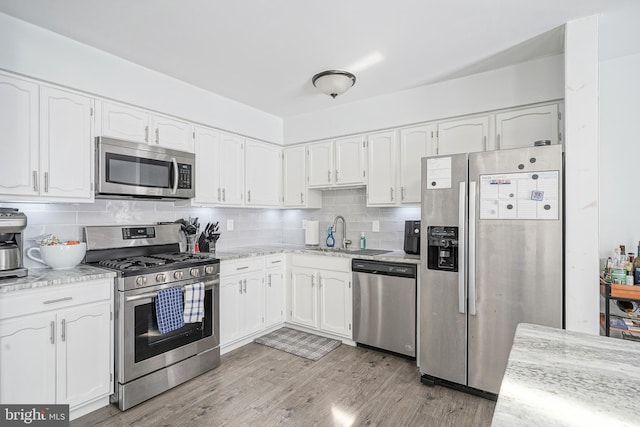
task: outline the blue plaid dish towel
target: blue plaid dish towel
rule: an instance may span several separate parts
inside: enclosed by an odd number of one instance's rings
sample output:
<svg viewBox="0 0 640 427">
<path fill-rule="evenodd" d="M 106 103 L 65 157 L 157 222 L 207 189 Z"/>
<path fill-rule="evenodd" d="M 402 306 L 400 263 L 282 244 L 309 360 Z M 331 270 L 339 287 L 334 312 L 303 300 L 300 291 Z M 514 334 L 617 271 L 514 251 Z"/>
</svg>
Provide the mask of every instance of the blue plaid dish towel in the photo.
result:
<svg viewBox="0 0 640 427">
<path fill-rule="evenodd" d="M 190 323 L 201 322 L 204 317 L 204 307 L 205 287 L 204 283 L 200 282 L 184 286 L 184 323 Z"/>
<path fill-rule="evenodd" d="M 164 289 L 157 291 L 156 304 L 156 313 L 159 332 L 163 334 L 180 328 L 184 326 L 183 313 L 183 301 L 182 288 L 178 287 Z"/>
</svg>

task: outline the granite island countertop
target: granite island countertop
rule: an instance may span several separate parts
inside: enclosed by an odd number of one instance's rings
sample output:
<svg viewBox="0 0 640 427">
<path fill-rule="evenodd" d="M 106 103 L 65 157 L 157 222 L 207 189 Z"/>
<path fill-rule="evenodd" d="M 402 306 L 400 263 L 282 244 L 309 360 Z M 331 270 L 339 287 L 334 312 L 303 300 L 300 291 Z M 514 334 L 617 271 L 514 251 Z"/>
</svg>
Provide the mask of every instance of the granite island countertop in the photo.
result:
<svg viewBox="0 0 640 427">
<path fill-rule="evenodd" d="M 640 420 L 640 343 L 615 338 L 596 336 L 530 324 L 520 324 L 517 329 L 493 417 L 492 427 L 550 426 L 639 426 Z"/>
<path fill-rule="evenodd" d="M 29 268 L 27 276 L 19 278 L 8 278 L 0 280 L 0 294 L 27 289 L 40 288 L 101 279 L 106 278 L 113 278 L 117 276 L 115 272 L 83 264 L 81 264 L 74 268 L 62 270 L 54 270 L 48 267 L 38 268 Z"/>
<path fill-rule="evenodd" d="M 334 251 L 326 248 L 320 250 L 311 248 L 304 245 L 284 245 L 257 246 L 232 248 L 216 251 L 215 257 L 223 261 L 282 253 L 288 253 L 314 255 L 348 258 L 368 259 L 382 261 L 403 263 L 420 264 L 420 255 L 409 255 L 400 250 L 390 250 L 386 253 L 378 255 L 362 255 L 357 253 L 357 248 L 351 251 L 345 252 Z"/>
</svg>

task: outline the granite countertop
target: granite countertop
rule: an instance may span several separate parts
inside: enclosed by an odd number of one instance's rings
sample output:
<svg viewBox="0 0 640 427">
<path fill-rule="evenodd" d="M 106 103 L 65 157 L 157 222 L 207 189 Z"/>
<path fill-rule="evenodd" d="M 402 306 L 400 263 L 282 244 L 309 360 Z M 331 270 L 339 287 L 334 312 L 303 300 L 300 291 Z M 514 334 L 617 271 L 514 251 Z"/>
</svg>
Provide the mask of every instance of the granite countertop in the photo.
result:
<svg viewBox="0 0 640 427">
<path fill-rule="evenodd" d="M 282 253 L 289 253 L 315 255 L 348 258 L 368 259 L 381 261 L 405 263 L 420 264 L 420 255 L 408 255 L 403 251 L 395 250 L 379 255 L 361 255 L 356 253 L 357 248 L 350 252 L 335 252 L 330 249 L 324 248 L 324 250 L 313 249 L 303 245 L 273 245 L 271 246 L 239 247 L 216 251 L 215 256 L 222 261 L 226 261 L 244 258 Z"/>
<path fill-rule="evenodd" d="M 492 427 L 546 426 L 636 426 L 640 425 L 640 348 L 640 343 L 615 338 L 596 336 L 528 324 L 520 324 L 517 329 L 493 418 Z"/>
<path fill-rule="evenodd" d="M 54 270 L 48 267 L 40 268 L 33 268 L 28 270 L 28 275 L 20 278 L 9 278 L 0 280 L 0 294 L 27 289 L 47 287 L 106 278 L 114 278 L 117 273 L 88 265 L 81 264 L 74 268 L 63 270 Z"/>
</svg>

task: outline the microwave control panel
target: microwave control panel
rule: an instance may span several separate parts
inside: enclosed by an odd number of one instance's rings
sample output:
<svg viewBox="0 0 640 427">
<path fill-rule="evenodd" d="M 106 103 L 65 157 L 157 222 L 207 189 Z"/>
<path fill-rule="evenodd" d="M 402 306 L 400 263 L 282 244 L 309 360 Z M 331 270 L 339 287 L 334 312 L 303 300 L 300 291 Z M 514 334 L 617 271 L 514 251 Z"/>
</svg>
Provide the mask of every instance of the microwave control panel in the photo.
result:
<svg viewBox="0 0 640 427">
<path fill-rule="evenodd" d="M 178 189 L 192 189 L 192 166 L 189 164 L 178 163 L 178 171 L 179 175 L 178 180 Z"/>
</svg>

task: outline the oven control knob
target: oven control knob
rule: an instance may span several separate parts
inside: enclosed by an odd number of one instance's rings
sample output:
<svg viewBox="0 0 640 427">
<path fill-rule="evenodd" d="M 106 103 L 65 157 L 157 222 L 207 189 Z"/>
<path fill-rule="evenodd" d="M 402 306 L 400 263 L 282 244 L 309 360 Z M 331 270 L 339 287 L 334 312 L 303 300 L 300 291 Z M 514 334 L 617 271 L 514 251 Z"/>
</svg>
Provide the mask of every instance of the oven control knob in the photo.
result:
<svg viewBox="0 0 640 427">
<path fill-rule="evenodd" d="M 192 268 L 190 271 L 191 276 L 198 277 L 199 275 L 199 269 L 197 268 Z"/>
<path fill-rule="evenodd" d="M 174 275 L 174 279 L 179 280 L 181 280 L 183 277 L 183 272 L 181 271 L 175 271 L 173 277 Z"/>
<path fill-rule="evenodd" d="M 166 279 L 166 274 L 162 273 L 161 273 L 156 276 L 156 281 L 159 282 L 164 282 Z"/>
<path fill-rule="evenodd" d="M 213 274 L 214 272 L 214 267 L 212 266 L 205 266 L 205 273 L 208 274 Z"/>
<path fill-rule="evenodd" d="M 147 281 L 147 278 L 143 276 L 139 276 L 141 277 L 137 277 L 136 281 L 136 285 L 139 286 L 141 286 L 146 285 Z"/>
</svg>

